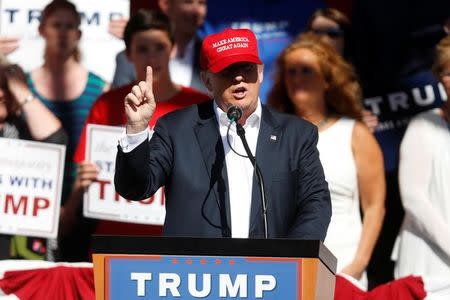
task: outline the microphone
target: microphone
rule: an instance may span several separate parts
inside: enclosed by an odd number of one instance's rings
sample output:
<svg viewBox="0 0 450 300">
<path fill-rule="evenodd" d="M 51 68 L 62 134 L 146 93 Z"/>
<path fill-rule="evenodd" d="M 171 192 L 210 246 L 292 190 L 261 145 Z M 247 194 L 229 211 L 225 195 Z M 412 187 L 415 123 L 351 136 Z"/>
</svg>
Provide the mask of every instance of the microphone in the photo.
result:
<svg viewBox="0 0 450 300">
<path fill-rule="evenodd" d="M 230 121 L 233 122 L 233 121 L 237 123 L 240 118 L 241 118 L 243 113 L 242 109 L 238 106 L 230 106 L 227 111 L 227 116 Z"/>
<path fill-rule="evenodd" d="M 267 208 L 267 205 L 264 182 L 262 174 L 256 162 L 256 158 L 252 154 L 247 142 L 245 135 L 245 130 L 242 125 L 237 122 L 242 117 L 243 111 L 239 106 L 230 106 L 227 111 L 227 116 L 230 121 L 229 129 L 232 123 L 235 122 L 236 124 L 236 131 L 242 142 L 245 150 L 249 159 L 253 165 L 258 182 L 261 196 L 262 215 L 264 228 L 264 236 L 267 240 L 268 236 Z M 230 148 L 238 155 L 242 156 L 233 149 L 228 139 L 227 140 Z"/>
</svg>

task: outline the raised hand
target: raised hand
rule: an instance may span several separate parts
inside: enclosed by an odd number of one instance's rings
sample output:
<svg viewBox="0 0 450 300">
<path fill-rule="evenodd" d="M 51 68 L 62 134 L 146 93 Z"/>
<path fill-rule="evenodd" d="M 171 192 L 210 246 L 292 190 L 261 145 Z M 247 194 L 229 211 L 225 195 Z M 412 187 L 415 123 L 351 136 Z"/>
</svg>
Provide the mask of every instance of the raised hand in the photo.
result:
<svg viewBox="0 0 450 300">
<path fill-rule="evenodd" d="M 146 81 L 141 81 L 136 85 L 133 86 L 131 92 L 124 98 L 125 110 L 127 120 L 126 131 L 130 134 L 140 132 L 148 128 L 148 124 L 156 108 L 156 104 L 152 89 L 152 68 L 147 65 L 146 72 Z"/>
</svg>

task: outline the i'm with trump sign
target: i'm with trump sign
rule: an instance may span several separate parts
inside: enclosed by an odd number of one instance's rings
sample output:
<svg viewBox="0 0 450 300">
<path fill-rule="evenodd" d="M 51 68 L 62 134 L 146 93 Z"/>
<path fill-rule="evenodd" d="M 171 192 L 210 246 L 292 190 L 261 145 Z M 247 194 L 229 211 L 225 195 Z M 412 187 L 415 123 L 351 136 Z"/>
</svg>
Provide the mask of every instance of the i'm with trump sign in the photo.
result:
<svg viewBox="0 0 450 300">
<path fill-rule="evenodd" d="M 16 234 L 49 238 L 56 238 L 58 230 L 62 183 L 64 168 L 65 146 L 61 145 L 13 139 L 0 138 L 0 233 L 7 234 Z"/>
</svg>

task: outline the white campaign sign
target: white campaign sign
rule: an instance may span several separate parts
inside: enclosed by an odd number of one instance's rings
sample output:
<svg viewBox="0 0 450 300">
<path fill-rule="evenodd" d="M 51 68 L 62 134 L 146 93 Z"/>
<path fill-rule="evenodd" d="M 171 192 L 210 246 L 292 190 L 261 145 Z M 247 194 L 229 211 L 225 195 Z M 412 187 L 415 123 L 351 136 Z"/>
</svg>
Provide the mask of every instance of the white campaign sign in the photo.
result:
<svg viewBox="0 0 450 300">
<path fill-rule="evenodd" d="M 133 223 L 160 225 L 164 224 L 165 213 L 163 188 L 159 189 L 151 198 L 140 201 L 132 201 L 126 200 L 117 194 L 115 190 L 113 181 L 114 177 L 115 160 L 117 151 L 117 142 L 124 128 L 119 127 L 98 125 L 89 124 L 87 128 L 86 143 L 86 160 L 96 163 L 100 170 L 97 181 L 92 184 L 84 196 L 84 216 L 92 218 Z"/>
<path fill-rule="evenodd" d="M 0 233 L 7 234 L 15 234 L 48 238 L 57 238 L 58 226 L 61 198 L 62 181 L 64 169 L 65 146 L 52 144 L 13 139 L 0 138 Z"/>
<path fill-rule="evenodd" d="M 84 0 L 72 1 L 76 6 L 82 17 L 81 27 L 82 33 L 80 44 L 82 63 L 87 69 L 95 73 L 108 82 L 112 81 L 115 65 L 115 58 L 116 54 L 125 48 L 124 42 L 114 37 L 108 33 L 108 25 L 111 20 L 129 16 L 129 0 L 104 0 L 100 1 Z M 42 9 L 51 1 L 49 0 L 28 0 L 24 1 L 10 0 L 0 0 L 0 36 L 16 37 L 20 38 L 19 48 L 8 56 L 8 60 L 20 64 L 27 72 L 41 65 L 43 61 L 44 40 L 39 36 L 38 30 L 39 20 Z"/>
</svg>

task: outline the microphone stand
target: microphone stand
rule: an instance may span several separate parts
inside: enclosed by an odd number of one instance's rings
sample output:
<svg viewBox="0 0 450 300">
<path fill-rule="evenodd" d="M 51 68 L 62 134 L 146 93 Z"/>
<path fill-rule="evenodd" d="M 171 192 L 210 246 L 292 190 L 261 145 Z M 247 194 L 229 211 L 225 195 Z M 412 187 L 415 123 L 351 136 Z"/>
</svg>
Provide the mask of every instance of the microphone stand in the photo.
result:
<svg viewBox="0 0 450 300">
<path fill-rule="evenodd" d="M 252 154 L 245 137 L 245 130 L 242 125 L 235 121 L 236 125 L 236 131 L 242 142 L 247 155 L 251 162 L 254 167 L 255 173 L 258 180 L 261 196 L 262 213 L 264 229 L 264 238 L 266 239 L 268 238 L 268 234 L 267 211 L 267 205 L 265 193 L 265 188 L 262 174 L 256 162 L 255 158 Z"/>
</svg>

